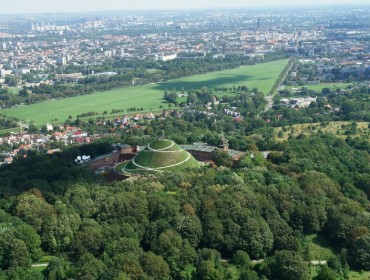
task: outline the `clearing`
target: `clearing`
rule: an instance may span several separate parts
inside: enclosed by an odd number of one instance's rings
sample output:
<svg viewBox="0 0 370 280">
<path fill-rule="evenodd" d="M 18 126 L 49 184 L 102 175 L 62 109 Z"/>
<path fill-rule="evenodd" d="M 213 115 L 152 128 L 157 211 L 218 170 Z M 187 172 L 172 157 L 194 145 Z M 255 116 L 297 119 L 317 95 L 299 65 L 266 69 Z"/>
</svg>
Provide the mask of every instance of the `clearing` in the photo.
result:
<svg viewBox="0 0 370 280">
<path fill-rule="evenodd" d="M 318 123 L 314 123 L 300 124 L 282 127 L 275 128 L 275 133 L 277 136 L 281 130 L 284 134 L 280 137 L 276 136 L 276 140 L 281 142 L 282 141 L 287 140 L 289 136 L 296 137 L 301 134 L 310 135 L 315 134 L 321 131 L 325 133 L 330 133 L 340 138 L 345 139 L 347 136 L 360 137 L 364 139 L 370 140 L 370 136 L 368 127 L 369 123 L 367 122 L 356 122 L 358 127 L 353 130 L 351 126 L 352 122 L 340 121 L 335 122 L 330 122 L 325 124 Z"/>
</svg>

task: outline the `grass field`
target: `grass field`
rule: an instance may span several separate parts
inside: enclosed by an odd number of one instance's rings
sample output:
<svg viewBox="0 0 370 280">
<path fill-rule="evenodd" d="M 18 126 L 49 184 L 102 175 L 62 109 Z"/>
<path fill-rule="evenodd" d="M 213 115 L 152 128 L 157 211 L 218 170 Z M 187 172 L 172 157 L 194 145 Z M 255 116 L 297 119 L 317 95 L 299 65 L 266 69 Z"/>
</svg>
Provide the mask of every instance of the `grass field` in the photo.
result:
<svg viewBox="0 0 370 280">
<path fill-rule="evenodd" d="M 267 94 L 273 86 L 276 80 L 289 60 L 281 60 L 272 62 L 250 66 L 245 66 L 237 68 L 178 79 L 155 84 L 150 84 L 117 89 L 103 92 L 51 101 L 30 105 L 25 105 L 3 110 L 1 111 L 4 115 L 16 117 L 29 122 L 33 121 L 36 125 L 40 125 L 50 122 L 65 121 L 71 115 L 74 119 L 79 114 L 94 111 L 100 113 L 106 110 L 109 112 L 113 109 L 122 109 L 126 112 L 127 108 L 133 107 L 142 108 L 146 111 L 151 110 L 158 110 L 161 105 L 167 109 L 163 95 L 165 89 L 171 90 L 175 88 L 180 91 L 183 87 L 185 90 L 198 89 L 206 85 L 210 89 L 221 87 L 228 87 L 245 85 L 250 88 L 256 87 L 261 91 Z"/>
<path fill-rule="evenodd" d="M 279 127 L 275 128 L 275 133 L 277 136 L 280 131 L 283 131 L 283 137 L 276 137 L 276 141 L 282 141 L 287 140 L 289 136 L 296 137 L 301 134 L 310 135 L 317 133 L 321 130 L 322 132 L 326 133 L 330 133 L 335 135 L 338 137 L 343 139 L 347 137 L 345 133 L 348 128 L 351 124 L 351 122 L 337 121 L 339 122 L 329 122 L 327 126 L 323 126 L 319 123 L 303 124 L 299 124 L 290 126 L 286 126 L 283 130 L 283 127 Z M 367 122 L 357 122 L 357 133 L 350 136 L 356 136 L 361 137 L 370 141 L 370 136 Z"/>
<path fill-rule="evenodd" d="M 349 275 L 351 280 L 370 280 L 370 271 L 364 271 L 360 272 L 354 271 L 350 271 Z"/>
<path fill-rule="evenodd" d="M 289 89 L 296 88 L 300 88 L 304 87 L 308 89 L 308 90 L 312 90 L 318 93 L 321 93 L 323 88 L 328 88 L 332 91 L 334 91 L 338 88 L 343 89 L 350 86 L 351 88 L 352 84 L 350 83 L 323 83 L 318 85 L 313 85 L 295 86 L 290 86 L 286 87 Z"/>
<path fill-rule="evenodd" d="M 319 237 L 315 235 L 310 235 L 306 237 L 307 239 L 308 244 L 307 251 L 307 260 L 316 260 L 320 261 L 323 260 L 327 260 L 334 256 L 334 253 L 325 240 L 321 237 Z"/>
<path fill-rule="evenodd" d="M 349 274 L 349 279 L 352 280 L 370 280 L 370 272 L 368 271 L 363 271 L 359 272 L 355 271 L 350 271 Z M 319 274 L 320 266 L 310 266 L 310 279 L 312 279 Z M 338 278 L 337 278 L 338 280 L 340 279 Z"/>
<path fill-rule="evenodd" d="M 370 271 L 355 271 L 351 270 L 349 273 L 349 279 L 352 280 L 370 280 Z M 310 279 L 313 279 L 318 274 L 320 270 L 320 266 L 318 265 L 314 266 L 310 266 Z M 340 277 L 336 278 L 339 279 L 339 278 Z"/>
<path fill-rule="evenodd" d="M 8 89 L 9 93 L 14 94 L 18 94 L 20 90 L 16 87 L 9 87 Z"/>
<path fill-rule="evenodd" d="M 20 128 L 18 127 L 14 128 L 0 130 L 0 136 L 9 134 L 11 132 L 17 133 L 20 132 Z"/>
</svg>

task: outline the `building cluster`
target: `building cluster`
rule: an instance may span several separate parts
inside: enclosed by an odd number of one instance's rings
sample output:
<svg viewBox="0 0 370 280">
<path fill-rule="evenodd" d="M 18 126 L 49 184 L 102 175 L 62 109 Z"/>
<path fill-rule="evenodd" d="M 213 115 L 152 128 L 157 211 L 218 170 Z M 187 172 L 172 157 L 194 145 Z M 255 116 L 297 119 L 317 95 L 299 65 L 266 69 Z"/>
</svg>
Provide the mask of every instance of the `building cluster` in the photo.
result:
<svg viewBox="0 0 370 280">
<path fill-rule="evenodd" d="M 301 97 L 299 98 L 284 98 L 280 100 L 280 104 L 283 106 L 294 108 L 308 108 L 312 102 L 316 102 L 317 98 L 318 97 Z"/>
<path fill-rule="evenodd" d="M 0 145 L 10 146 L 10 151 L 1 153 L 3 159 L 0 163 L 0 165 L 7 164 L 12 164 L 14 157 L 21 156 L 25 156 L 27 151 L 33 149 L 37 149 L 45 146 L 49 139 L 43 135 L 39 134 L 30 134 L 12 133 L 10 136 L 0 137 Z"/>
<path fill-rule="evenodd" d="M 155 114 L 151 112 L 140 114 L 118 116 L 113 119 L 114 120 L 104 119 L 100 119 L 96 120 L 95 124 L 99 126 L 110 126 L 114 128 L 140 128 L 141 126 L 141 121 L 146 120 L 152 120 L 158 118 L 166 118 L 170 116 L 180 117 L 182 116 L 182 112 L 181 111 L 173 110 L 164 110 L 160 113 Z"/>
<path fill-rule="evenodd" d="M 287 84 L 292 86 L 317 85 L 322 83 L 341 82 L 350 82 L 366 80 L 370 75 L 370 48 L 368 56 L 362 56 L 357 58 L 353 57 L 318 58 L 310 59 L 299 59 L 297 64 L 294 65 L 289 73 L 287 80 Z"/>
<path fill-rule="evenodd" d="M 76 144 L 88 144 L 100 138 L 99 134 L 90 135 L 79 128 L 74 126 L 59 126 L 56 132 L 49 123 L 46 127 L 47 134 L 38 133 L 34 134 L 25 132 L 16 133 L 12 133 L 8 136 L 0 137 L 0 144 L 9 147 L 9 151 L 0 153 L 0 157 L 4 159 L 0 161 L 0 165 L 12 163 L 15 157 L 26 156 L 28 150 L 45 150 L 47 154 L 52 154 L 61 150 L 59 149 L 49 149 L 50 144 L 53 142 L 58 142 L 66 146 Z"/>
<path fill-rule="evenodd" d="M 263 57 L 270 52 L 284 50 L 300 57 L 313 59 L 326 57 L 335 58 L 334 62 L 342 66 L 343 71 L 352 71 L 353 66 L 363 71 L 369 56 L 369 45 L 367 41 L 370 37 L 370 29 L 366 28 L 369 19 L 362 17 L 364 28 L 358 31 L 350 26 L 342 25 L 334 28 L 330 23 L 342 18 L 344 12 L 320 11 L 304 14 L 291 11 L 283 12 L 212 11 L 214 12 L 175 13 L 137 14 L 104 14 L 83 19 L 52 17 L 57 23 L 41 22 L 31 18 L 28 26 L 16 29 L 10 21 L 6 29 L 10 32 L 0 39 L 0 82 L 4 84 L 6 75 L 14 75 L 37 74 L 37 82 L 50 83 L 50 74 L 57 74 L 54 70 L 69 66 L 78 66 L 84 69 L 75 73 L 60 73 L 53 79 L 67 80 L 68 78 L 76 81 L 92 73 L 91 66 L 102 65 L 108 59 L 145 59 L 166 61 L 176 59 L 196 59 L 203 56 L 210 56 L 216 59 L 231 55 L 247 56 L 256 58 Z M 349 18 L 354 11 L 350 10 L 345 15 Z M 356 17 L 360 16 L 357 10 Z"/>
</svg>

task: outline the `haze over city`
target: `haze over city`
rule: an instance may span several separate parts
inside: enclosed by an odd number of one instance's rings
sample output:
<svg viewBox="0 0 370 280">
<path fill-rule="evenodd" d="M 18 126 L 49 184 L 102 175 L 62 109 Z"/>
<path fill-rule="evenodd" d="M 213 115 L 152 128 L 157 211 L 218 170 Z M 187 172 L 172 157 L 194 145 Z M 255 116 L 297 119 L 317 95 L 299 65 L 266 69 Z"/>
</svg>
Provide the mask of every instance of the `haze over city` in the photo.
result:
<svg viewBox="0 0 370 280">
<path fill-rule="evenodd" d="M 307 1 L 309 0 L 298 1 L 289 0 L 275 1 L 271 0 L 251 1 L 235 0 L 231 1 L 219 0 L 214 1 L 210 0 L 200 1 L 190 0 L 179 2 L 168 0 L 151 1 L 149 0 L 127 1 L 112 0 L 100 1 L 95 0 L 91 1 L 77 0 L 54 1 L 40 0 L 31 1 L 25 0 L 17 0 L 16 3 L 12 2 L 6 2 L 2 3 L 1 14 L 14 13 L 41 13 L 64 12 L 85 12 L 103 10 L 141 10 L 192 9 L 226 8 L 249 7 L 265 7 L 288 6 L 302 6 L 325 5 L 341 5 L 362 4 L 366 4 L 366 1 L 358 0 L 333 0 L 327 1 L 315 0 Z"/>
</svg>

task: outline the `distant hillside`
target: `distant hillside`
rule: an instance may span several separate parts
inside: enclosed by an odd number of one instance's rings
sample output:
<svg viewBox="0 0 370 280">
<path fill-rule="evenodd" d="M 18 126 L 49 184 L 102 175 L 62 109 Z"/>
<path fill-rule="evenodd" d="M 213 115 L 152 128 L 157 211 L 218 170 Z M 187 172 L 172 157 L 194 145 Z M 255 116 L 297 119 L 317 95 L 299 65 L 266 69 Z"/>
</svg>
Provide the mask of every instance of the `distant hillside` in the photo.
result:
<svg viewBox="0 0 370 280">
<path fill-rule="evenodd" d="M 340 121 L 336 122 L 330 122 L 322 124 L 318 123 L 298 124 L 290 126 L 280 127 L 275 128 L 275 132 L 278 137 L 275 139 L 278 141 L 282 141 L 287 140 L 289 136 L 296 137 L 299 135 L 304 134 L 307 136 L 319 133 L 317 132 L 329 133 L 333 134 L 340 138 L 345 138 L 348 136 L 357 137 L 361 137 L 362 139 L 366 139 L 370 141 L 369 129 L 368 128 L 369 123 L 365 122 L 347 122 Z"/>
</svg>

